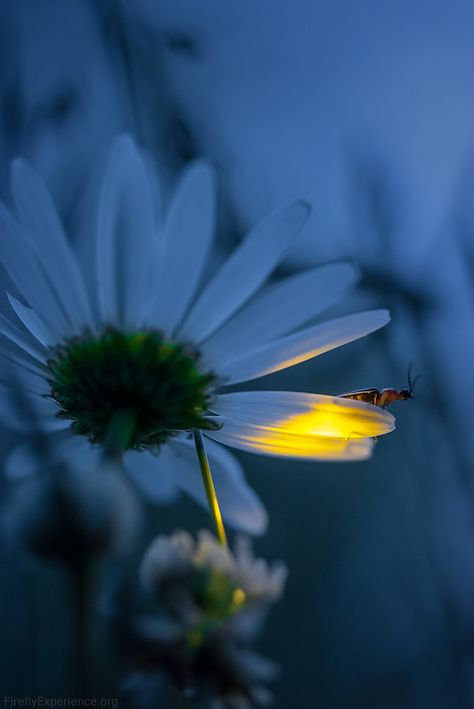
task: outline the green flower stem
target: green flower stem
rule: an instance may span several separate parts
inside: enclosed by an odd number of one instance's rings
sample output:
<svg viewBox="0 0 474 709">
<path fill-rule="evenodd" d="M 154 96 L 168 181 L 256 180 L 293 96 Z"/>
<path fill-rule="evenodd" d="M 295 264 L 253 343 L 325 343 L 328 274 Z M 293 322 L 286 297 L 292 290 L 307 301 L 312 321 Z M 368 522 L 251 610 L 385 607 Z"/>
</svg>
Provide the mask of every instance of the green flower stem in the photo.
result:
<svg viewBox="0 0 474 709">
<path fill-rule="evenodd" d="M 203 482 L 207 497 L 210 512 L 214 522 L 218 539 L 223 546 L 227 546 L 227 540 L 224 526 L 218 502 L 207 456 L 203 442 L 201 433 L 198 429 L 194 429 L 193 435 L 197 454 L 201 471 Z"/>
<path fill-rule="evenodd" d="M 107 432 L 104 449 L 104 459 L 117 461 L 121 460 L 123 454 L 128 448 L 133 435 L 136 422 L 136 416 L 131 410 L 120 410 L 115 413 L 109 426 Z"/>
</svg>

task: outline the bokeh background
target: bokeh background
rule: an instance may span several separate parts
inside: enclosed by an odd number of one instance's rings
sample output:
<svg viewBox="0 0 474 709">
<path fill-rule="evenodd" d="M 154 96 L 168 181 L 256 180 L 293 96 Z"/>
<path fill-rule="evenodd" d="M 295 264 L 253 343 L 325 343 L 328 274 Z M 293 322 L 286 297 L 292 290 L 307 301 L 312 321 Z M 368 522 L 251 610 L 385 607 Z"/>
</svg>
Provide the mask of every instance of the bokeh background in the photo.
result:
<svg viewBox="0 0 474 709">
<path fill-rule="evenodd" d="M 291 569 L 286 597 L 273 612 L 258 649 L 279 662 L 282 672 L 276 688 L 276 709 L 319 707 L 323 709 L 452 709 L 474 706 L 474 94 L 474 5 L 468 0 L 314 1 L 244 0 L 234 3 L 208 0 L 0 0 L 0 192 L 8 199 L 8 162 L 19 154 L 32 162 L 46 180 L 77 250 L 90 223 L 90 203 L 114 135 L 127 130 L 148 151 L 166 188 L 171 190 L 183 164 L 202 155 L 215 163 L 220 183 L 216 260 L 223 258 L 256 222 L 281 204 L 302 196 L 314 204 L 312 217 L 278 276 L 311 265 L 349 258 L 361 267 L 361 282 L 331 314 L 349 313 L 365 307 L 389 307 L 393 323 L 383 331 L 274 377 L 260 386 L 336 394 L 368 386 L 405 386 L 408 366 L 422 375 L 413 401 L 396 404 L 397 431 L 379 442 L 370 463 L 345 465 L 290 462 L 240 455 L 250 480 L 271 513 L 268 533 L 256 543 L 258 552 L 270 559 L 283 558 Z M 67 580 L 58 570 L 34 563 L 2 543 L 0 604 L 2 695 L 61 695 L 71 670 L 67 639 L 72 623 L 67 598 Z M 207 516 L 188 501 L 165 508 L 147 508 L 149 533 L 207 526 Z M 5 454 L 15 441 L 2 429 L 2 449 Z"/>
</svg>

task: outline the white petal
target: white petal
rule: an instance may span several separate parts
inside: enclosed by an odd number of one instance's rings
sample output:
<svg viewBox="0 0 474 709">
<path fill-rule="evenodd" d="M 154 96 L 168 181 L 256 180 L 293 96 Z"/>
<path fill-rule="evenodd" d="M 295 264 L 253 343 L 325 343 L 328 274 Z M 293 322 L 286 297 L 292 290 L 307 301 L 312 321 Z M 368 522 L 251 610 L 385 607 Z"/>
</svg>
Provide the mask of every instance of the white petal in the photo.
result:
<svg viewBox="0 0 474 709">
<path fill-rule="evenodd" d="M 163 461 L 161 455 L 154 455 L 147 451 L 128 451 L 124 457 L 124 464 L 128 473 L 138 488 L 151 500 L 158 503 L 167 503 L 176 499 L 179 494 L 179 491 L 173 481 L 173 472 Z"/>
<path fill-rule="evenodd" d="M 26 162 L 20 159 L 12 163 L 11 180 L 13 194 L 21 222 L 40 263 L 61 300 L 69 321 L 78 335 L 85 327 L 92 328 L 94 324 L 91 307 L 82 275 L 76 258 L 66 237 L 52 200 L 42 180 Z M 28 301 L 34 306 L 34 301 Z"/>
<path fill-rule="evenodd" d="M 267 515 L 265 509 L 253 490 L 247 485 L 241 466 L 229 452 L 211 441 L 206 440 L 205 445 L 220 507 L 224 521 L 232 527 L 250 534 L 259 535 L 265 531 L 267 524 Z M 174 476 L 176 484 L 190 495 L 207 510 L 208 505 L 197 458 L 193 442 L 184 438 L 174 439 L 164 449 Z"/>
<path fill-rule="evenodd" d="M 312 435 L 351 438 L 375 437 L 391 432 L 395 427 L 395 419 L 389 412 L 375 406 L 362 402 L 324 395 L 286 391 L 251 391 L 225 394 L 218 397 L 213 409 L 226 418 L 279 431 L 301 435 Z"/>
<path fill-rule="evenodd" d="M 100 469 L 102 450 L 99 446 L 90 444 L 86 437 L 81 435 L 76 434 L 69 430 L 59 432 L 54 439 L 54 445 L 51 449 L 50 454 L 54 461 L 62 461 L 75 468 L 82 471 L 89 472 Z"/>
<path fill-rule="evenodd" d="M 98 233 L 98 274 L 99 302 L 104 323 L 134 330 L 140 325 L 150 302 L 154 301 L 154 285 L 156 281 L 158 264 L 158 250 L 151 192 L 143 162 L 129 136 L 122 136 L 115 142 L 106 173 L 100 201 Z"/>
<path fill-rule="evenodd" d="M 22 352 L 18 353 L 9 349 L 1 343 L 0 346 L 0 355 L 7 360 L 20 368 L 20 370 L 25 370 L 46 380 L 48 376 L 48 370 L 44 367 L 38 365 L 26 358 Z"/>
<path fill-rule="evenodd" d="M 90 472 L 98 468 L 100 460 L 99 449 L 90 445 L 85 437 L 79 436 L 67 431 L 61 431 L 50 434 L 46 442 L 48 460 L 54 463 L 62 461 L 78 469 Z M 30 476 L 40 473 L 45 461 L 34 439 L 30 438 L 16 446 L 9 455 L 5 462 L 5 474 L 11 478 L 21 478 Z"/>
<path fill-rule="evenodd" d="M 23 432 L 28 431 L 32 424 L 31 418 L 29 419 L 21 415 L 21 413 L 13 408 L 10 397 L 6 395 L 4 387 L 0 383 L 0 416 L 6 428 L 18 432 Z"/>
<path fill-rule="evenodd" d="M 0 381 L 7 386 L 13 386 L 17 384 L 28 393 L 35 394 L 40 397 L 50 394 L 50 387 L 46 380 L 45 373 L 40 371 L 39 372 L 29 367 L 27 362 L 17 360 L 14 353 L 11 354 L 1 350 L 0 355 L 0 363 L 7 366 L 2 366 L 0 370 Z M 14 367 L 4 361 L 14 362 Z M 11 379 L 14 378 L 13 385 Z"/>
<path fill-rule="evenodd" d="M 45 363 L 49 355 L 47 350 L 43 346 L 29 338 L 25 332 L 23 332 L 0 313 L 0 333 L 4 335 L 8 340 L 16 345 L 31 356 L 40 362 Z"/>
<path fill-rule="evenodd" d="M 33 440 L 26 440 L 15 447 L 8 455 L 4 463 L 4 472 L 6 476 L 12 479 L 21 479 L 29 477 L 38 473 L 41 466 L 41 459 L 38 453 L 38 449 Z"/>
<path fill-rule="evenodd" d="M 47 279 L 30 244 L 26 240 L 24 234 L 6 208 L 0 203 L 0 259 L 14 282 L 26 300 L 35 310 L 51 331 L 57 343 L 69 335 L 77 334 L 65 314 L 61 299 L 51 283 Z"/>
<path fill-rule="evenodd" d="M 345 288 L 356 281 L 358 273 L 354 266 L 348 263 L 338 263 L 320 267 L 286 278 L 259 294 L 210 338 L 202 344 L 201 348 L 207 360 L 216 362 L 229 353 L 246 352 L 295 330 L 303 325 L 335 302 Z"/>
<path fill-rule="evenodd" d="M 281 260 L 290 244 L 300 232 L 309 217 L 310 210 L 309 205 L 304 202 L 297 202 L 278 211 L 256 226 L 243 242 L 221 267 L 197 300 L 179 333 L 180 337 L 196 342 L 200 342 L 210 335 L 255 293 Z"/>
<path fill-rule="evenodd" d="M 106 469 L 107 465 L 103 460 L 103 448 L 99 445 L 91 444 L 85 436 L 75 433 L 71 430 L 63 430 L 55 432 L 51 440 L 51 446 L 48 452 L 53 462 L 62 462 L 81 472 L 89 473 Z"/>
<path fill-rule="evenodd" d="M 301 435 L 275 430 L 271 427 L 252 425 L 222 417 L 217 420 L 223 425 L 219 431 L 206 431 L 206 435 L 226 445 L 250 452 L 265 455 L 287 458 L 296 458 L 302 460 L 353 461 L 364 460 L 370 457 L 375 439 L 359 438 L 349 440 L 327 436 Z"/>
<path fill-rule="evenodd" d="M 47 347 L 54 344 L 54 338 L 45 324 L 37 314 L 30 308 L 24 305 L 16 298 L 7 292 L 7 297 L 12 308 L 17 316 L 30 333 L 44 346 Z"/>
<path fill-rule="evenodd" d="M 70 427 L 70 421 L 57 417 L 59 407 L 55 402 L 24 390 L 24 395 L 28 397 L 28 407 L 24 407 L 20 408 L 18 400 L 18 390 L 0 383 L 0 416 L 4 422 L 4 425 L 14 430 L 23 431 L 31 430 L 32 427 L 39 427 L 44 431 L 49 432 L 61 430 Z M 21 387 L 21 379 L 19 379 L 17 384 Z"/>
<path fill-rule="evenodd" d="M 243 355 L 218 363 L 204 362 L 203 366 L 212 368 L 224 381 L 226 385 L 247 381 L 260 377 L 291 367 L 360 338 L 386 325 L 391 320 L 387 310 L 377 310 L 359 313 L 343 317 L 310 327 L 294 334 L 260 347 Z"/>
<path fill-rule="evenodd" d="M 164 237 L 159 274 L 157 298 L 154 309 L 157 313 L 159 326 L 169 334 L 182 319 L 197 287 L 208 256 L 213 234 L 215 211 L 215 176 L 210 166 L 198 161 L 187 170 L 178 187 L 170 207 L 164 230 Z"/>
</svg>

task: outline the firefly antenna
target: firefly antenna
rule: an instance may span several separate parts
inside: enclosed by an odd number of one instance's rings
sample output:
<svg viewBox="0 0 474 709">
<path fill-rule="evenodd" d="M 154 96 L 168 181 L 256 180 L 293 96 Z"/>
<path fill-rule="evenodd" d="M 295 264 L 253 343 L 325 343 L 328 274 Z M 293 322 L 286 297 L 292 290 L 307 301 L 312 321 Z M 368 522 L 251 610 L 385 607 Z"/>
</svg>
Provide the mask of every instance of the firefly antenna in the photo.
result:
<svg viewBox="0 0 474 709">
<path fill-rule="evenodd" d="M 418 374 L 412 381 L 411 375 L 412 367 L 412 363 L 410 363 L 407 374 L 408 386 L 410 394 L 413 394 L 416 385 L 420 378 L 423 377 L 423 374 Z"/>
</svg>

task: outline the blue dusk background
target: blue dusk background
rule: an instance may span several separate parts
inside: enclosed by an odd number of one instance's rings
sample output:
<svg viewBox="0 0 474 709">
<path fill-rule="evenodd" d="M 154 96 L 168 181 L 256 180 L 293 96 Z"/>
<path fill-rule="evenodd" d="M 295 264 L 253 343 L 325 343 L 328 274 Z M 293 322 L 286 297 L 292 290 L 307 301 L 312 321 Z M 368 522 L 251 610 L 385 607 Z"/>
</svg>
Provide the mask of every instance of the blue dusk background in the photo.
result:
<svg viewBox="0 0 474 709">
<path fill-rule="evenodd" d="M 248 479 L 267 507 L 270 521 L 267 533 L 255 542 L 258 553 L 268 559 L 283 559 L 290 569 L 286 596 L 273 610 L 257 649 L 280 664 L 281 674 L 275 688 L 277 709 L 455 709 L 474 706 L 474 164 L 474 5 L 468 0 L 361 1 L 207 0 L 2 0 L 0 11 L 0 188 L 2 199 L 9 200 L 8 165 L 17 155 L 27 158 L 43 176 L 79 251 L 93 192 L 115 135 L 128 131 L 150 155 L 169 194 L 184 164 L 199 156 L 211 160 L 219 176 L 219 218 L 215 262 L 222 260 L 254 224 L 281 205 L 301 197 L 313 203 L 312 217 L 277 275 L 339 260 L 351 260 L 361 269 L 360 283 L 328 313 L 333 316 L 384 306 L 393 314 L 391 324 L 379 332 L 263 381 L 259 387 L 336 394 L 369 386 L 405 388 L 409 363 L 420 378 L 413 401 L 394 403 L 397 431 L 380 439 L 370 462 L 330 464 L 280 460 L 238 453 Z M 1 694 L 59 696 L 67 691 L 71 663 L 67 647 L 73 621 L 68 603 L 68 579 L 61 571 L 19 555 L 5 540 L 1 544 Z M 146 507 L 149 534 L 210 526 L 210 518 L 189 500 L 168 507 Z M 0 439 L 4 456 L 16 441 L 3 426 Z M 2 284 L 1 310 L 8 312 Z"/>
</svg>

